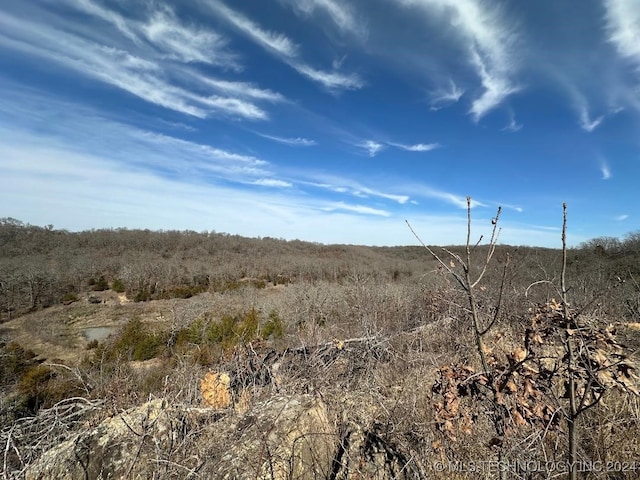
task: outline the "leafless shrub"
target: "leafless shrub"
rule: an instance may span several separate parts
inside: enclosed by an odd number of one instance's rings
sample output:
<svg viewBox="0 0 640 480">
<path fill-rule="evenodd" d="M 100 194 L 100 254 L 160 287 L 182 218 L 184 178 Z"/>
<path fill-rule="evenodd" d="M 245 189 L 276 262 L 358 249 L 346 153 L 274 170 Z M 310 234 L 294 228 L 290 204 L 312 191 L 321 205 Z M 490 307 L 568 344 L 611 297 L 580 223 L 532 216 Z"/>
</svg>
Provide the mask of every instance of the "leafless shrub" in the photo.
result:
<svg viewBox="0 0 640 480">
<path fill-rule="evenodd" d="M 11 478 L 20 478 L 33 460 L 39 457 L 42 453 L 66 439 L 75 428 L 102 407 L 104 400 L 91 400 L 81 397 L 72 397 L 61 401 L 50 408 L 40 410 L 35 416 L 22 418 L 16 421 L 11 425 L 3 427 L 0 431 L 0 443 L 3 447 L 3 466 L 2 477 L 6 479 Z"/>
</svg>

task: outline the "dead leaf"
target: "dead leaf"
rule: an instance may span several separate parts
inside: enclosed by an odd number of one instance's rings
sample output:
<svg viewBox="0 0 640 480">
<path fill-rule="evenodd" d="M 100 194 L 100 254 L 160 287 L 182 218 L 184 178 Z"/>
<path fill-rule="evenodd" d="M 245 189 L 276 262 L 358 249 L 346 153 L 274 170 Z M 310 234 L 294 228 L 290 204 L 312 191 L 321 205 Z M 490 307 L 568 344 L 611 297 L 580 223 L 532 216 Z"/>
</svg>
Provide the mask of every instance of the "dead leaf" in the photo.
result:
<svg viewBox="0 0 640 480">
<path fill-rule="evenodd" d="M 538 404 L 536 404 L 533 408 L 533 413 L 538 419 L 542 420 L 545 418 L 544 411 L 542 405 Z"/>
<path fill-rule="evenodd" d="M 532 342 L 540 345 L 543 344 L 543 340 L 540 334 L 536 333 L 531 338 L 531 340 Z"/>
<path fill-rule="evenodd" d="M 521 347 L 517 347 L 512 353 L 512 357 L 516 362 L 520 362 L 526 359 L 527 355 L 527 351 Z"/>
<path fill-rule="evenodd" d="M 523 426 L 528 425 L 526 421 L 523 417 L 517 410 L 512 410 L 512 415 L 514 420 L 514 424 L 517 426 Z"/>
<path fill-rule="evenodd" d="M 607 362 L 607 357 L 606 352 L 601 349 L 597 349 L 594 355 L 595 359 L 600 366 L 605 365 Z"/>
<path fill-rule="evenodd" d="M 443 428 L 445 431 L 451 434 L 453 434 L 454 430 L 454 427 L 452 422 L 450 421 L 452 420 L 446 420 L 444 423 Z"/>
<path fill-rule="evenodd" d="M 534 383 L 531 379 L 527 378 L 524 383 L 524 395 L 528 397 L 536 397 L 537 390 L 536 389 Z"/>
<path fill-rule="evenodd" d="M 209 407 L 216 409 L 223 409 L 228 407 L 231 403 L 230 378 L 228 374 L 223 372 L 209 372 L 200 380 L 200 386 L 203 403 Z"/>
</svg>

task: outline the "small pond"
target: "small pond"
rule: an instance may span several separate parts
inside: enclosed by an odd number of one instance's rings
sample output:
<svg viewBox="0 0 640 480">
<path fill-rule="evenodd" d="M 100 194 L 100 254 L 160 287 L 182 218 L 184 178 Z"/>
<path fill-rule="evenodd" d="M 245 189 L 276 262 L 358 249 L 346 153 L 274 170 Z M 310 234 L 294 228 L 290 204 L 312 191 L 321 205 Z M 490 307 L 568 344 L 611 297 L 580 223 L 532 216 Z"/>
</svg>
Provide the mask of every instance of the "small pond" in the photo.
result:
<svg viewBox="0 0 640 480">
<path fill-rule="evenodd" d="M 103 341 L 110 335 L 116 331 L 116 327 L 102 326 L 97 327 L 92 327 L 84 329 L 83 333 L 86 339 L 89 341 L 97 340 L 99 342 Z"/>
</svg>

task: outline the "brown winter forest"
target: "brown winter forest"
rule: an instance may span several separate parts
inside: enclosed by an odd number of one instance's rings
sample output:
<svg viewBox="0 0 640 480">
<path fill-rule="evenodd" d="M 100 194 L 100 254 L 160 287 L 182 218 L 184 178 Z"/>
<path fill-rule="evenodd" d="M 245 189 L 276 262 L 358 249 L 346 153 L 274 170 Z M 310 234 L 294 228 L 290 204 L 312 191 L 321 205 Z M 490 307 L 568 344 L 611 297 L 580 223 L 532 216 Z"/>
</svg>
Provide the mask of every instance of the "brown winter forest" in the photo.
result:
<svg viewBox="0 0 640 480">
<path fill-rule="evenodd" d="M 0 219 L 0 478 L 325 478 L 330 479 L 445 478 L 638 478 L 640 470 L 640 404 L 636 371 L 640 341 L 640 231 L 621 238 L 597 238 L 575 248 L 555 249 L 508 246 L 485 239 L 477 245 L 472 231 L 468 246 L 436 247 L 426 246 L 374 247 L 323 244 L 192 231 L 95 230 L 76 233 Z M 415 232 L 426 241 L 429 232 Z"/>
</svg>

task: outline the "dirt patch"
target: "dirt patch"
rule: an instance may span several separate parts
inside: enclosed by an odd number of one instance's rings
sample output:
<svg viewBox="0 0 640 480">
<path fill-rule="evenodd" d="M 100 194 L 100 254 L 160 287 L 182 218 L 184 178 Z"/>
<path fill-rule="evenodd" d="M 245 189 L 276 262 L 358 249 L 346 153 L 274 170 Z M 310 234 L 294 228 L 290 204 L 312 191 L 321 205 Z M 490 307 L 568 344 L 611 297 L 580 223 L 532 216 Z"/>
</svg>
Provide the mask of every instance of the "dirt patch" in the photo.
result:
<svg viewBox="0 0 640 480">
<path fill-rule="evenodd" d="M 15 341 L 24 347 L 33 350 L 41 359 L 60 359 L 69 364 L 75 364 L 85 356 L 88 343 L 92 340 L 104 341 L 108 334 L 115 334 L 133 318 L 137 318 L 152 330 L 169 330 L 173 327 L 182 328 L 207 313 L 213 312 L 214 316 L 243 311 L 248 303 L 261 304 L 267 313 L 275 301 L 274 296 L 285 295 L 289 293 L 284 284 L 272 287 L 263 289 L 243 288 L 236 292 L 222 293 L 205 292 L 187 299 L 154 300 L 146 302 L 133 302 L 128 300 L 126 296 L 112 291 L 96 292 L 86 292 L 79 301 L 66 305 L 58 305 L 24 315 L 2 324 L 2 338 L 6 341 Z"/>
<path fill-rule="evenodd" d="M 3 336 L 6 340 L 16 342 L 32 350 L 41 358 L 62 360 L 68 363 L 75 363 L 81 359 L 84 354 L 88 342 L 94 339 L 102 342 L 110 333 L 115 333 L 132 318 L 137 317 L 146 322 L 158 322 L 158 318 L 167 318 L 168 308 L 165 301 L 149 302 L 144 304 L 132 303 L 122 304 L 103 292 L 90 292 L 83 300 L 67 305 L 59 305 L 25 315 L 3 324 Z M 92 303 L 88 299 L 95 294 L 99 294 L 100 303 Z"/>
</svg>

